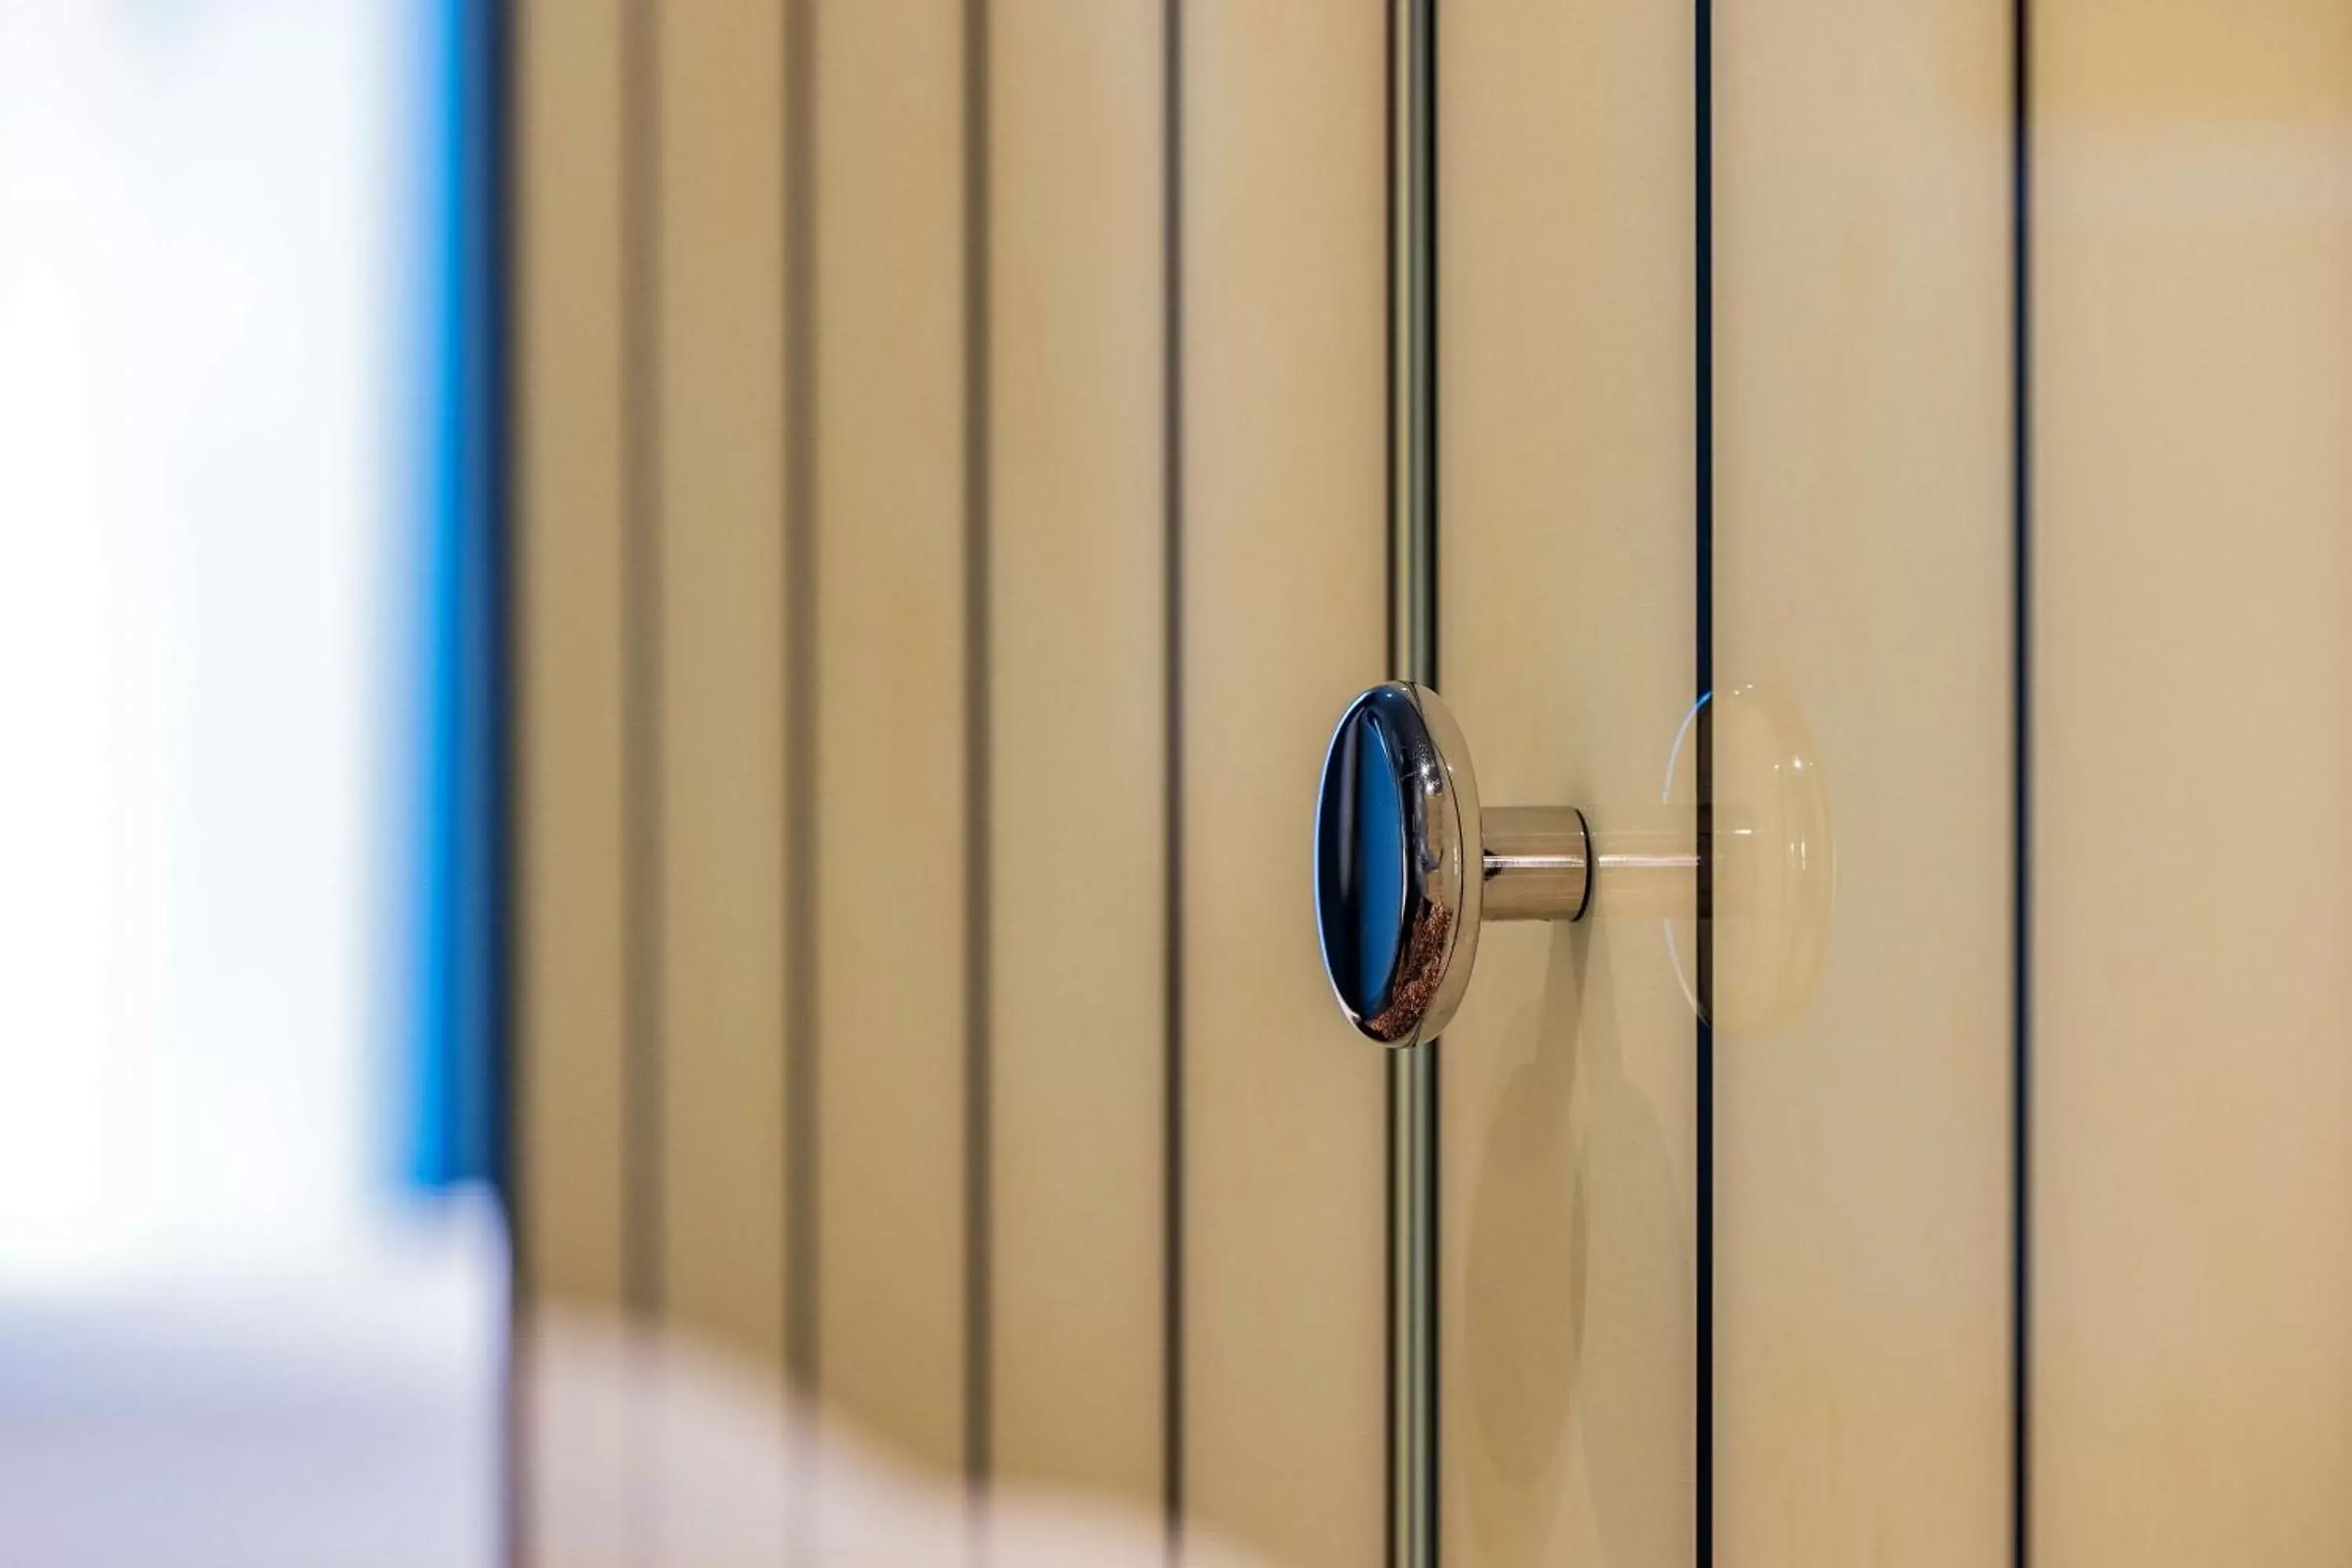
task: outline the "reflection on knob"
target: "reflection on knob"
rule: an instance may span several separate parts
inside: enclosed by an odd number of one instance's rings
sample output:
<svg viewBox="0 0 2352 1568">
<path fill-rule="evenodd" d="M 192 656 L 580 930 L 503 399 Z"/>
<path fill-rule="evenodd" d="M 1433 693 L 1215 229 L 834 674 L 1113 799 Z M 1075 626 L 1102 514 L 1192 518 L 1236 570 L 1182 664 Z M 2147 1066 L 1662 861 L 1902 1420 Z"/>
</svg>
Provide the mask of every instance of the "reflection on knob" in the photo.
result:
<svg viewBox="0 0 2352 1568">
<path fill-rule="evenodd" d="M 1667 912 L 1668 952 L 1687 1000 L 1718 1030 L 1718 1040 L 1756 1037 L 1786 1027 L 1801 1016 L 1822 985 L 1832 925 L 1837 874 L 1827 795 L 1817 752 L 1794 704 L 1769 687 L 1738 683 L 1702 700 L 1686 716 L 1669 758 L 1664 799 L 1670 816 L 1687 819 L 1697 795 L 1697 728 L 1703 718 L 1708 724 L 1713 861 L 1708 985 L 1698 984 L 1696 909 L 1678 900 Z"/>
<path fill-rule="evenodd" d="M 1328 976 L 1343 1012 L 1362 1035 L 1398 1047 L 1433 1037 L 1452 1017 L 1467 986 L 1482 920 L 1576 920 L 1591 906 L 1591 838 L 1581 813 L 1567 807 L 1499 808 L 1482 814 L 1467 747 L 1442 698 L 1425 686 L 1387 682 L 1360 694 L 1342 716 L 1327 753 L 1319 793 L 1315 850 L 1318 927 Z"/>
</svg>

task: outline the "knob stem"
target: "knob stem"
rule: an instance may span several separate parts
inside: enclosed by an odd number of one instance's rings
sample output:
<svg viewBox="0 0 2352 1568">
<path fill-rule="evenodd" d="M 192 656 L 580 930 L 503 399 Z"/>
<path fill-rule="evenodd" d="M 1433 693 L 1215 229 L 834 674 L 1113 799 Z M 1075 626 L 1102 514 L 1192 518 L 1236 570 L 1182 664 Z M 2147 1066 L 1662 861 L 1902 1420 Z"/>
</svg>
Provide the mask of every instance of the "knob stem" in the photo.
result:
<svg viewBox="0 0 2352 1568">
<path fill-rule="evenodd" d="M 1582 918 L 1591 904 L 1592 837 L 1582 813 L 1572 807 L 1488 807 L 1482 816 L 1482 918 L 1488 921 L 1573 921 Z"/>
</svg>

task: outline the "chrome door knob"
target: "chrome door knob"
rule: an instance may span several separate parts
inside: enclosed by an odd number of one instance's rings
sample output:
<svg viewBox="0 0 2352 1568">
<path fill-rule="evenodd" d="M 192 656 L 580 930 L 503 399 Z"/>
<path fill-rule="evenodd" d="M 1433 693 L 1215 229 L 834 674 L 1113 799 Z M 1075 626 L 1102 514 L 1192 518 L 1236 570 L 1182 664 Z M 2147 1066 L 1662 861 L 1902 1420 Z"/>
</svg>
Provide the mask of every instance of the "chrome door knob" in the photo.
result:
<svg viewBox="0 0 2352 1568">
<path fill-rule="evenodd" d="M 1482 807 L 1466 743 L 1442 698 L 1426 686 L 1386 683 L 1361 693 L 1344 712 L 1327 752 L 1320 785 L 1315 844 L 1317 920 L 1326 973 L 1345 1016 L 1367 1037 L 1395 1047 L 1432 1039 L 1452 1020 L 1467 987 L 1483 921 L 1581 920 L 1593 913 L 1663 920 L 1668 955 L 1695 1008 L 1703 995 L 1689 972 L 1701 868 L 1691 733 L 1700 708 L 1690 710 L 1668 762 L 1666 795 L 1654 804 L 1621 803 L 1598 831 L 1576 807 Z M 1787 1025 L 1808 1006 L 1822 977 L 1834 900 L 1835 856 L 1821 769 L 1794 711 L 1768 693 L 1743 686 L 1713 704 L 1709 915 L 1717 938 L 1705 1014 L 1718 1026 L 1752 1033 Z"/>
<path fill-rule="evenodd" d="M 1416 684 L 1384 683 L 1361 693 L 1342 715 L 1327 752 L 1320 785 L 1315 843 L 1317 920 L 1327 975 L 1346 1017 L 1367 1037 L 1394 1047 L 1433 1039 L 1449 1022 L 1466 991 L 1483 920 L 1573 921 L 1584 916 L 1591 902 L 1591 840 L 1583 814 L 1572 807 L 1481 807 L 1468 749 L 1450 711 L 1434 689 Z"/>
</svg>

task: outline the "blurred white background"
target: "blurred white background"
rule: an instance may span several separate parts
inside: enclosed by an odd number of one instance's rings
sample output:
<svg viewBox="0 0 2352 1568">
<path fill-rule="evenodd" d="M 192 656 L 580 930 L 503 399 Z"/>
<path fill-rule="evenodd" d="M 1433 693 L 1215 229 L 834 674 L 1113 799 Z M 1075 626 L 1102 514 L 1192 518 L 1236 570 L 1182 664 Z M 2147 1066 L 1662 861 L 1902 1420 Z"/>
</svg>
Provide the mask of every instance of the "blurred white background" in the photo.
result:
<svg viewBox="0 0 2352 1568">
<path fill-rule="evenodd" d="M 496 1206 L 483 1194 L 425 1194 L 402 1185 L 402 1003 L 407 921 L 407 669 L 424 247 L 417 240 L 426 94 L 417 6 L 383 0 L 9 0 L 0 13 L 0 694 L 8 739 L 0 790 L 0 1558 L 24 1563 L 473 1563 L 494 1556 L 505 1258 Z"/>
</svg>

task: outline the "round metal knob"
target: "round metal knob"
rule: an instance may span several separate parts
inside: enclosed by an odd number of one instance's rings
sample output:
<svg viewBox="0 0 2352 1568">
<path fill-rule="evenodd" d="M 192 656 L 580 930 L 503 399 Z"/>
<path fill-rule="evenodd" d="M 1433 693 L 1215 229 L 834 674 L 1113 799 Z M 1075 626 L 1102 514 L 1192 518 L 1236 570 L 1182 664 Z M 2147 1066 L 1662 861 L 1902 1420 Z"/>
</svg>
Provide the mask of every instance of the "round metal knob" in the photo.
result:
<svg viewBox="0 0 2352 1568">
<path fill-rule="evenodd" d="M 1453 1016 L 1467 987 L 1482 920 L 1576 920 L 1591 906 L 1591 839 L 1582 814 L 1571 808 L 1498 808 L 1482 813 L 1467 746 L 1443 700 L 1426 686 L 1385 682 L 1360 694 L 1342 715 L 1327 752 L 1319 791 L 1315 854 L 1318 927 L 1328 976 L 1344 1014 L 1363 1036 L 1401 1047 L 1434 1037 Z"/>
<path fill-rule="evenodd" d="M 1621 805 L 1597 835 L 1581 811 L 1568 807 L 1482 807 L 1466 743 L 1444 702 L 1428 687 L 1388 682 L 1361 693 L 1343 714 L 1325 758 L 1315 836 L 1317 920 L 1327 973 L 1343 1013 L 1364 1037 L 1397 1047 L 1433 1038 L 1451 1020 L 1467 988 L 1482 923 L 1497 921 L 1579 921 L 1593 911 L 1664 920 L 1668 954 L 1692 1004 L 1718 1026 L 1751 1034 L 1783 1026 L 1805 1011 L 1822 981 L 1834 900 L 1835 856 L 1821 767 L 1794 710 L 1764 690 L 1737 687 L 1712 705 L 1707 921 L 1714 933 L 1709 987 L 1694 983 L 1702 868 L 1695 734 L 1707 702 L 1693 709 L 1675 742 L 1664 800 Z"/>
</svg>

